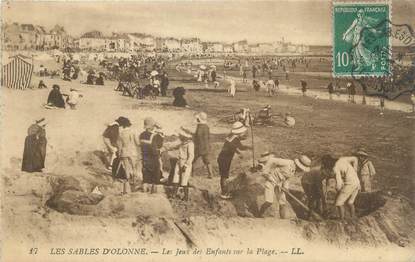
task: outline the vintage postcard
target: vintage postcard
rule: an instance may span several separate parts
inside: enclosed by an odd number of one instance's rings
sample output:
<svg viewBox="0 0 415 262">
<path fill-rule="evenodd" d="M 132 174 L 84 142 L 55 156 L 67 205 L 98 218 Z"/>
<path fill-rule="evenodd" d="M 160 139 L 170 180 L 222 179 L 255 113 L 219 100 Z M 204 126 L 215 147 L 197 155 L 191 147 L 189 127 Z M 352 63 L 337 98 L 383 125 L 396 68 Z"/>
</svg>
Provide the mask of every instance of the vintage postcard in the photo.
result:
<svg viewBox="0 0 415 262">
<path fill-rule="evenodd" d="M 356 261 L 409 262 L 415 260 L 415 0 L 395 0 L 150 1 L 2 1 L 1 6 L 0 170 L 1 180 L 1 207 L 0 262 L 198 261 Z"/>
</svg>

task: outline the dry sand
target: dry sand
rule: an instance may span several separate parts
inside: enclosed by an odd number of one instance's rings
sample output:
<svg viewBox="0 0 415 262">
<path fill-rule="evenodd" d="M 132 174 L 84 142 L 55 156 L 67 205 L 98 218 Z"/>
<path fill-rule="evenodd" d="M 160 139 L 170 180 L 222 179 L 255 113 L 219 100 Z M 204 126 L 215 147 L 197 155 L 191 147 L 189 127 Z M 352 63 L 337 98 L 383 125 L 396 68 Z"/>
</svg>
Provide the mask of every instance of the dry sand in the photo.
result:
<svg viewBox="0 0 415 262">
<path fill-rule="evenodd" d="M 166 134 L 173 134 L 181 125 L 194 127 L 193 117 L 194 111 L 186 109 L 177 109 L 167 106 L 157 106 L 124 97 L 113 91 L 115 83 L 108 82 L 106 87 L 90 87 L 74 82 L 46 79 L 49 88 L 54 82 L 60 85 L 63 93 L 68 92 L 70 87 L 77 87 L 84 96 L 76 110 L 64 109 L 46 110 L 42 106 L 46 101 L 49 90 L 37 90 L 17 91 L 5 89 L 1 90 L 2 131 L 1 135 L 2 197 L 2 225 L 3 255 L 4 261 L 112 261 L 116 260 L 129 261 L 145 260 L 150 261 L 172 260 L 172 258 L 154 255 L 153 257 L 121 256 L 64 256 L 50 255 L 50 248 L 93 248 L 120 247 L 179 248 L 185 248 L 189 245 L 184 237 L 173 224 L 174 218 L 179 216 L 168 204 L 164 196 L 160 199 L 148 197 L 144 194 L 129 196 L 121 200 L 129 212 L 117 212 L 101 216 L 93 215 L 81 216 L 58 212 L 45 206 L 54 189 L 51 182 L 62 177 L 73 177 L 80 181 L 80 190 L 87 192 L 94 183 L 108 184 L 107 192 L 117 202 L 116 191 L 94 155 L 94 151 L 104 149 L 101 136 L 106 124 L 121 115 L 129 118 L 138 132 L 142 130 L 142 122 L 145 117 L 152 116 L 162 124 Z M 254 248 L 263 247 L 289 251 L 293 247 L 301 247 L 307 256 L 278 256 L 279 260 L 300 261 L 343 261 L 352 259 L 356 261 L 406 261 L 414 255 L 412 243 L 405 248 L 390 244 L 374 247 L 364 247 L 348 242 L 343 246 L 330 244 L 325 240 L 317 239 L 310 242 L 303 237 L 303 228 L 297 226 L 296 222 L 288 220 L 242 218 L 238 217 L 228 218 L 215 216 L 189 217 L 189 224 L 197 227 L 194 232 L 204 246 L 213 248 L 224 247 Z M 27 128 L 33 121 L 43 117 L 48 120 L 47 133 L 48 145 L 45 174 L 28 174 L 19 171 Z M 154 209 L 166 211 L 163 217 L 144 217 L 136 215 L 142 207 L 139 201 L 127 200 L 136 197 L 142 198 L 152 204 Z M 253 257 L 223 256 L 219 257 L 205 256 L 202 261 L 253 261 Z M 222 135 L 227 132 L 228 126 L 211 117 L 212 133 Z M 194 183 L 201 187 L 212 188 L 217 192 L 218 178 L 213 179 L 214 184 L 206 185 L 206 180 L 196 177 Z M 276 261 L 274 256 L 254 256 L 255 261 Z M 39 256 L 29 256 L 28 251 L 34 247 L 40 248 Z M 101 210 L 110 210 L 114 207 L 110 200 Z M 181 257 L 180 260 L 193 261 L 199 257 Z M 225 209 L 227 204 L 222 201 L 219 206 Z M 172 98 L 166 98 L 163 102 L 170 103 Z M 93 169 L 85 161 L 91 161 Z"/>
</svg>

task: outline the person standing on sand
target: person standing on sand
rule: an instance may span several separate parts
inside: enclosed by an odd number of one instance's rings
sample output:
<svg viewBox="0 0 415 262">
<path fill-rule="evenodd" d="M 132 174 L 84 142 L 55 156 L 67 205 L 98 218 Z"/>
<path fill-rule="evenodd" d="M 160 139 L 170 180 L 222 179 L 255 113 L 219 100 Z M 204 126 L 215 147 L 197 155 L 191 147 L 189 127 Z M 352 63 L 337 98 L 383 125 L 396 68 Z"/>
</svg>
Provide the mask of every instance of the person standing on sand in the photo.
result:
<svg viewBox="0 0 415 262">
<path fill-rule="evenodd" d="M 313 167 L 301 177 L 301 184 L 307 199 L 309 211 L 308 218 L 311 219 L 312 217 L 312 212 L 318 211 L 316 212 L 322 216 L 326 207 L 325 194 L 323 188 L 323 183 L 326 179 L 326 174 L 321 171 L 320 167 Z"/>
<path fill-rule="evenodd" d="M 411 95 L 412 108 L 412 112 L 415 113 L 415 95 L 414 91 Z"/>
<path fill-rule="evenodd" d="M 211 79 L 214 84 L 216 81 L 216 71 L 214 67 L 211 72 Z"/>
<path fill-rule="evenodd" d="M 348 102 L 351 103 L 351 82 L 347 82 L 346 87 L 348 95 Z"/>
<path fill-rule="evenodd" d="M 229 95 L 229 96 L 234 97 L 236 93 L 236 81 L 232 78 L 229 80 L 230 84 L 228 91 Z"/>
<path fill-rule="evenodd" d="M 252 65 L 252 75 L 253 79 L 257 79 L 256 78 L 257 69 L 255 65 Z"/>
<path fill-rule="evenodd" d="M 221 196 L 219 196 L 223 199 L 227 199 L 231 198 L 230 194 L 227 192 L 226 185 L 226 181 L 229 177 L 230 167 L 235 153 L 239 155 L 242 158 L 241 152 L 252 148 L 249 146 L 244 145 L 240 142 L 246 138 L 247 128 L 240 122 L 235 122 L 232 126 L 231 133 L 227 137 L 220 153 L 217 159 L 218 164 L 220 177 Z"/>
<path fill-rule="evenodd" d="M 353 82 L 349 82 L 350 84 L 350 99 L 351 103 L 355 103 L 356 87 L 354 83 Z"/>
<path fill-rule="evenodd" d="M 330 82 L 327 87 L 329 95 L 329 99 L 332 100 L 332 96 L 334 92 L 334 89 L 333 84 L 334 83 Z"/>
<path fill-rule="evenodd" d="M 247 81 L 247 77 L 246 70 L 243 70 L 243 76 L 242 74 L 243 80 L 243 82 L 246 83 Z"/>
<path fill-rule="evenodd" d="M 294 160 L 288 159 L 277 158 L 274 153 L 267 152 L 261 155 L 261 159 L 258 161 L 262 166 L 262 173 L 266 180 L 264 184 L 265 190 L 264 195 L 265 201 L 258 211 L 257 217 L 263 217 L 265 212 L 274 202 L 274 196 L 276 196 L 279 204 L 280 217 L 284 219 L 286 216 L 286 206 L 287 202 L 285 194 L 281 188 L 289 190 L 289 179 L 294 177 L 298 172 L 310 172 L 311 160 L 307 156 L 303 155 L 299 158 Z"/>
<path fill-rule="evenodd" d="M 197 127 L 194 136 L 194 147 L 195 145 L 194 162 L 201 158 L 208 172 L 208 178 L 211 179 L 213 174 L 212 168 L 210 162 L 210 132 L 209 127 L 207 124 L 207 115 L 204 111 L 196 115 Z"/>
<path fill-rule="evenodd" d="M 274 81 L 270 78 L 266 83 L 267 96 L 268 95 L 270 97 L 274 95 L 275 91 L 275 85 Z"/>
<path fill-rule="evenodd" d="M 347 200 L 347 204 L 350 210 L 351 218 L 356 218 L 354 202 L 358 193 L 360 189 L 360 182 L 357 174 L 358 162 L 357 157 L 342 157 L 338 159 L 334 158 L 330 155 L 326 155 L 322 157 L 322 164 L 321 166 L 322 172 L 326 172 L 329 174 L 334 174 L 336 181 L 336 188 L 338 193 L 335 204 L 338 210 L 340 220 L 345 220 L 345 210 L 344 205 Z"/>
<path fill-rule="evenodd" d="M 275 94 L 277 94 L 279 90 L 279 85 L 280 83 L 278 78 L 277 76 L 274 80 L 275 88 Z"/>
<path fill-rule="evenodd" d="M 300 81 L 301 85 L 301 90 L 304 97 L 306 96 L 307 88 L 307 82 L 304 80 L 302 80 Z"/>
<path fill-rule="evenodd" d="M 361 186 L 361 191 L 364 192 L 372 192 L 372 180 L 375 175 L 376 175 L 376 171 L 373 164 L 369 159 L 369 155 L 367 154 L 365 149 L 362 148 L 356 152 L 356 156 L 358 157 L 358 175 L 360 180 Z"/>
<path fill-rule="evenodd" d="M 126 176 L 126 181 L 124 181 L 124 193 L 130 192 L 134 192 L 137 180 L 137 160 L 138 158 L 137 149 L 140 143 L 138 139 L 138 135 L 131 129 L 131 121 L 127 118 L 120 118 L 119 121 L 120 128 L 119 131 L 119 135 L 117 140 L 117 144 L 119 159 L 119 161 L 116 173 L 122 166 L 125 172 Z M 131 190 L 126 190 L 127 181 Z"/>
<path fill-rule="evenodd" d="M 380 116 L 384 117 L 382 116 L 384 116 L 385 102 L 385 98 L 382 96 L 381 95 L 379 99 L 380 107 Z"/>
<path fill-rule="evenodd" d="M 142 163 L 143 185 L 143 191 L 146 192 L 157 193 L 156 185 L 160 183 L 161 176 L 160 155 L 160 151 L 163 145 L 163 138 L 157 131 L 156 133 L 156 128 L 161 128 L 152 117 L 148 117 L 144 119 L 144 127 L 145 131 L 141 133 L 139 137 L 142 156 Z M 151 185 L 151 190 L 150 192 L 149 185 Z"/>
<path fill-rule="evenodd" d="M 167 95 L 167 91 L 169 83 L 168 73 L 167 75 L 166 71 L 162 76 L 161 85 L 160 83 L 161 92 L 161 96 L 165 97 Z"/>
<path fill-rule="evenodd" d="M 254 90 L 257 92 L 260 90 L 260 85 L 258 80 L 253 80 L 252 85 Z"/>
<path fill-rule="evenodd" d="M 46 125 L 45 118 L 41 118 L 43 119 L 38 120 L 28 128 L 27 133 L 28 133 L 25 139 L 21 170 L 27 172 L 42 172 L 42 170 L 45 166 L 45 162 L 47 142 L 46 135 L 45 127 Z"/>
<path fill-rule="evenodd" d="M 184 192 L 184 196 L 183 200 L 188 201 L 189 199 L 189 180 L 191 176 L 192 172 L 192 168 L 194 160 L 194 151 L 195 153 L 194 143 L 192 140 L 192 134 L 186 129 L 182 127 L 179 132 L 180 143 L 173 146 L 167 146 L 166 151 L 177 149 L 179 150 L 178 156 L 178 160 L 174 169 L 173 184 L 173 192 L 172 197 L 175 198 L 177 197 L 179 186 L 183 187 Z"/>
<path fill-rule="evenodd" d="M 107 169 L 111 171 L 112 170 L 112 166 L 114 161 L 117 156 L 118 148 L 117 142 L 119 137 L 119 130 L 120 122 L 124 121 L 123 120 L 123 117 L 119 117 L 119 118 L 115 120 L 112 124 L 108 125 L 103 134 L 103 140 L 106 147 L 110 156 L 109 161 L 107 168 Z"/>
</svg>

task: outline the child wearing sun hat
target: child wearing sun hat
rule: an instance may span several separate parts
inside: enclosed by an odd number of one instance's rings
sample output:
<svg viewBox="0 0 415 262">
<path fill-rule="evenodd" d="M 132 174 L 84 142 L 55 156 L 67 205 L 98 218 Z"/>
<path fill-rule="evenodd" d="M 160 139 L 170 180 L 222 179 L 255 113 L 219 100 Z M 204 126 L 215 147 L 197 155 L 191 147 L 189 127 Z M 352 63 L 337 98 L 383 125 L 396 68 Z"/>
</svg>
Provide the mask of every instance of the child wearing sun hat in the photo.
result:
<svg viewBox="0 0 415 262">
<path fill-rule="evenodd" d="M 231 132 L 227 137 L 220 153 L 217 160 L 219 167 L 219 173 L 221 177 L 220 181 L 221 191 L 221 198 L 226 199 L 231 198 L 226 189 L 225 183 L 229 176 L 230 169 L 233 158 L 235 154 L 241 154 L 241 150 L 242 151 L 252 148 L 249 146 L 243 145 L 241 142 L 246 136 L 247 129 L 241 122 L 237 121 L 232 126 Z"/>
</svg>

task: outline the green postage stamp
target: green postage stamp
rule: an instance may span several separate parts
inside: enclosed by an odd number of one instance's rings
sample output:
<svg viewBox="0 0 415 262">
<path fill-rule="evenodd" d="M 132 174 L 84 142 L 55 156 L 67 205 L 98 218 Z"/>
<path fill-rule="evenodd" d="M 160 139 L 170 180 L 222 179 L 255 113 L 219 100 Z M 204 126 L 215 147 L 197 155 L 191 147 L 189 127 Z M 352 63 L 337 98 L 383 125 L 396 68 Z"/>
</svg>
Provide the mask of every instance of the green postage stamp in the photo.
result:
<svg viewBox="0 0 415 262">
<path fill-rule="evenodd" d="M 391 11 L 389 2 L 372 2 L 368 3 L 354 2 L 334 2 L 332 11 L 333 13 L 333 67 L 332 71 L 334 77 L 373 76 L 384 76 L 389 74 L 390 65 L 391 45 L 389 34 L 390 20 Z"/>
</svg>

